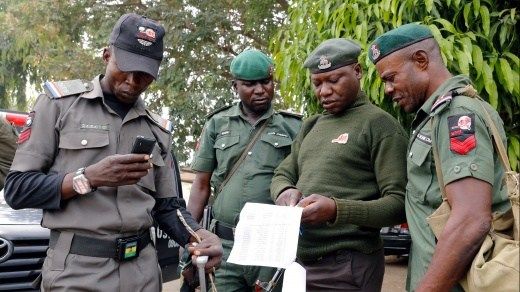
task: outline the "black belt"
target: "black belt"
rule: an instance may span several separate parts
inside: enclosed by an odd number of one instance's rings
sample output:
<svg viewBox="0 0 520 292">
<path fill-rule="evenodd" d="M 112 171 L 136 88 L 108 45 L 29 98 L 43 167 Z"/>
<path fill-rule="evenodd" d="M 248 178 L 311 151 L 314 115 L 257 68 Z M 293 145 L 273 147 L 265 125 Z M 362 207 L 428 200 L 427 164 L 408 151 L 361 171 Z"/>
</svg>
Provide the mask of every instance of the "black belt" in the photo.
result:
<svg viewBox="0 0 520 292">
<path fill-rule="evenodd" d="M 87 256 L 106 258 L 113 258 L 120 261 L 130 260 L 138 257 L 140 251 L 146 247 L 151 241 L 150 232 L 147 231 L 139 235 L 125 237 L 114 240 L 106 240 L 80 235 L 75 234 L 72 241 L 69 253 Z M 58 240 L 60 233 L 59 231 L 51 230 L 49 246 L 53 249 Z"/>
<path fill-rule="evenodd" d="M 234 228 L 231 228 L 224 225 L 218 221 L 216 221 L 215 228 L 215 234 L 220 238 L 227 240 L 234 240 Z"/>
</svg>

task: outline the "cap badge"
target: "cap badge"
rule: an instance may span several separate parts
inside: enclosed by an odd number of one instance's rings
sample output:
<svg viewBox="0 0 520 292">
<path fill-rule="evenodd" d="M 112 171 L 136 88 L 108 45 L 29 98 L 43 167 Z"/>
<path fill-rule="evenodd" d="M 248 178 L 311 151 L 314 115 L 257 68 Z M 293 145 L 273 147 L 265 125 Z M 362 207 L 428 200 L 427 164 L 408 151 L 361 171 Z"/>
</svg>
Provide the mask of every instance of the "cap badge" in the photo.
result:
<svg viewBox="0 0 520 292">
<path fill-rule="evenodd" d="M 347 143 L 349 134 L 348 133 L 344 133 L 340 135 L 336 138 L 332 140 L 331 139 L 331 143 L 345 144 Z"/>
<path fill-rule="evenodd" d="M 270 65 L 268 69 L 268 77 L 272 77 L 273 75 L 273 73 L 274 69 L 272 65 Z"/>
<path fill-rule="evenodd" d="M 138 31 L 136 36 L 139 43 L 144 46 L 149 46 L 153 44 L 156 40 L 156 33 L 152 28 L 148 28 L 143 26 L 138 26 Z"/>
<path fill-rule="evenodd" d="M 379 50 L 377 45 L 375 44 L 374 44 L 370 47 L 371 53 L 372 51 L 372 56 L 373 60 L 376 60 L 380 55 L 380 50 Z"/>
<path fill-rule="evenodd" d="M 330 61 L 325 57 L 327 56 L 321 56 L 320 59 L 319 66 L 318 64 L 318 69 L 323 70 L 331 67 L 332 65 Z"/>
</svg>

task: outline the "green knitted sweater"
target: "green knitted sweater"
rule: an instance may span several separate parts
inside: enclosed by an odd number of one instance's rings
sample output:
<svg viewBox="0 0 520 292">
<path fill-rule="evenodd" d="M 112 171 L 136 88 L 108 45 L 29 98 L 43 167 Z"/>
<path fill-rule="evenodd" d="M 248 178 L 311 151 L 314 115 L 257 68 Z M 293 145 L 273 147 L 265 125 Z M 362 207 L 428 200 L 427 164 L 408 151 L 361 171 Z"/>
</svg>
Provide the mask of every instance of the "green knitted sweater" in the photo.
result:
<svg viewBox="0 0 520 292">
<path fill-rule="evenodd" d="M 304 121 L 300 132 L 293 143 L 290 154 L 275 171 L 271 186 L 271 194 L 274 200 L 284 190 L 291 187 L 299 189 L 305 195 L 318 194 L 333 198 L 336 202 L 337 212 L 335 221 L 318 225 L 304 225 L 299 239 L 298 258 L 302 260 L 313 260 L 340 249 L 350 249 L 369 254 L 383 247 L 379 232 L 381 227 L 405 222 L 404 200 L 406 181 L 406 169 L 407 135 L 395 119 L 387 113 L 370 103 L 362 92 L 358 99 L 342 114 L 332 115 L 327 113 L 313 116 Z"/>
</svg>

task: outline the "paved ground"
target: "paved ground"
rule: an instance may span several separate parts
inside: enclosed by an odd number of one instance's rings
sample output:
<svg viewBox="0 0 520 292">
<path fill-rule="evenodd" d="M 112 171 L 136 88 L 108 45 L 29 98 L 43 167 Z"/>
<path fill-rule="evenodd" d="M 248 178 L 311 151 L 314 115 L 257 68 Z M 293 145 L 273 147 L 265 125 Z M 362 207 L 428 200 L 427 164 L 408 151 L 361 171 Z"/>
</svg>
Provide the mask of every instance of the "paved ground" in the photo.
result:
<svg viewBox="0 0 520 292">
<path fill-rule="evenodd" d="M 405 291 L 406 276 L 407 268 L 407 258 L 398 258 L 394 256 L 387 256 L 386 259 L 385 274 L 383 284 L 382 292 L 400 292 Z"/>
<path fill-rule="evenodd" d="M 390 256 L 386 258 L 386 268 L 382 292 L 400 292 L 405 291 L 405 285 L 406 275 L 407 263 L 406 259 Z M 179 291 L 179 280 L 175 280 L 164 284 L 163 289 L 164 292 L 175 292 Z M 225 292 L 224 290 L 219 292 Z"/>
</svg>

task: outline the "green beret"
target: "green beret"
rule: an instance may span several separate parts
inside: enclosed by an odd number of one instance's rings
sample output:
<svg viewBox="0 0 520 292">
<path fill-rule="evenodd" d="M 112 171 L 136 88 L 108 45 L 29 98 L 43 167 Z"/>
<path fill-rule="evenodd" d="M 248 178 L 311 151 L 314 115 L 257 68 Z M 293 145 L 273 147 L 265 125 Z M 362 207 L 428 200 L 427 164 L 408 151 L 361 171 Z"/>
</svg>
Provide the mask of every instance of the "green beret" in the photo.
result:
<svg viewBox="0 0 520 292">
<path fill-rule="evenodd" d="M 323 42 L 311 52 L 305 61 L 303 66 L 309 69 L 311 73 L 319 73 L 331 71 L 344 66 L 356 63 L 361 50 L 360 46 L 354 42 L 350 40 L 339 38 L 334 39 L 330 39 Z"/>
<path fill-rule="evenodd" d="M 432 33 L 427 26 L 411 23 L 399 27 L 389 31 L 376 38 L 374 42 L 371 45 L 368 54 L 371 61 L 375 64 L 384 57 L 394 52 L 423 40 L 433 37 Z"/>
<path fill-rule="evenodd" d="M 260 51 L 256 50 L 246 50 L 241 53 L 235 57 L 231 63 L 230 68 L 231 73 L 234 78 L 242 80 L 259 80 L 266 79 L 272 76 L 273 67 L 273 63 L 270 58 Z"/>
</svg>

